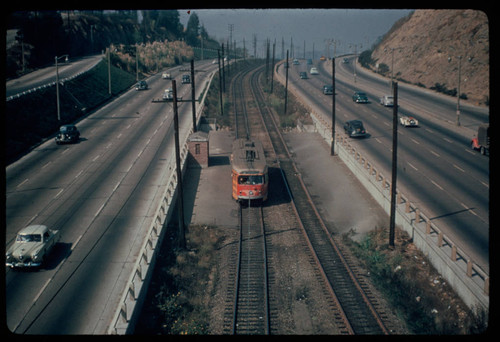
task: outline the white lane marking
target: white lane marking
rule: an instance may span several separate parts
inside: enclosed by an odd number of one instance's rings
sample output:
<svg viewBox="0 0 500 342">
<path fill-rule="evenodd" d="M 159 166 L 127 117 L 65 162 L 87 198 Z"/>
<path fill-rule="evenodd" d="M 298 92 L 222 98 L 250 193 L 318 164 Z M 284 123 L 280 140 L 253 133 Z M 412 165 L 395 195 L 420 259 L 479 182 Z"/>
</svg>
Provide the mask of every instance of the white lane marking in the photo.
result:
<svg viewBox="0 0 500 342">
<path fill-rule="evenodd" d="M 74 177 L 77 178 L 83 173 L 83 170 L 82 170 Z"/>
<path fill-rule="evenodd" d="M 99 208 L 94 216 L 97 217 L 103 209 L 106 203 L 106 202 L 102 204 L 100 208 Z"/>
<path fill-rule="evenodd" d="M 65 190 L 63 189 L 61 189 L 54 197 L 56 200 L 58 198 L 60 194 Z"/>
<path fill-rule="evenodd" d="M 24 181 L 17 185 L 17 187 L 19 187 L 28 181 L 28 178 L 24 180 Z"/>
<path fill-rule="evenodd" d="M 83 236 L 84 235 L 80 235 L 77 239 L 73 244 L 71 248 L 71 252 L 72 251 L 74 250 L 76 246 L 79 242 Z"/>
<path fill-rule="evenodd" d="M 418 170 L 414 165 L 409 162 L 407 162 L 410 166 L 411 167 L 416 171 L 418 171 Z"/>
<path fill-rule="evenodd" d="M 412 138 L 410 139 L 416 144 L 420 145 L 420 143 L 416 140 Z"/>
<path fill-rule="evenodd" d="M 38 293 L 35 297 L 32 303 L 33 306 L 37 301 L 41 295 L 45 290 L 48 285 L 52 279 L 52 277 L 48 279 L 47 280 Z"/>
<path fill-rule="evenodd" d="M 93 162 L 95 162 L 100 156 L 101 155 L 97 155 L 92 161 Z"/>
<path fill-rule="evenodd" d="M 454 167 L 459 170 L 465 173 L 465 170 L 461 168 L 455 164 L 453 164 Z"/>
<path fill-rule="evenodd" d="M 444 138 L 442 139 L 449 143 L 453 143 L 453 141 L 447 138 L 442 137 Z"/>
<path fill-rule="evenodd" d="M 442 190 L 444 190 L 441 186 L 432 180 L 430 180 L 435 186 Z"/>
<path fill-rule="evenodd" d="M 429 151 L 437 157 L 440 157 L 440 155 L 434 151 L 432 150 Z"/>
<path fill-rule="evenodd" d="M 473 210 L 473 209 L 466 205 L 462 202 L 459 203 L 470 213 L 477 217 L 479 217 Z"/>
</svg>

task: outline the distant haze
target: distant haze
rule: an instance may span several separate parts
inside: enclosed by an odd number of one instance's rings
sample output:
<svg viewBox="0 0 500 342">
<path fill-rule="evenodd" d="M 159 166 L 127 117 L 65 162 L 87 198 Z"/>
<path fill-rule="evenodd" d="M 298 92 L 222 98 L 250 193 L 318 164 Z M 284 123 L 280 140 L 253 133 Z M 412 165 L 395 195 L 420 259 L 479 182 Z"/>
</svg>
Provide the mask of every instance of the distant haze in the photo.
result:
<svg viewBox="0 0 500 342">
<path fill-rule="evenodd" d="M 284 43 L 284 50 L 290 49 L 292 39 L 295 56 L 301 58 L 303 54 L 305 41 L 306 58 L 311 53 L 314 43 L 315 59 L 322 55 L 328 55 L 327 47 L 327 41 L 337 41 L 336 55 L 345 53 L 354 52 L 354 44 L 359 52 L 370 48 L 376 40 L 385 34 L 397 20 L 409 14 L 412 10 L 338 9 L 179 9 L 181 23 L 186 27 L 190 14 L 196 13 L 200 22 L 205 28 L 210 36 L 220 42 L 227 43 L 232 27 L 232 42 L 236 41 L 237 47 L 243 47 L 244 39 L 246 49 L 253 55 L 253 42 L 255 36 L 257 41 L 257 55 L 262 58 L 266 39 L 270 39 L 271 44 L 276 40 L 276 56 L 280 59 L 282 51 L 282 39 Z M 330 56 L 333 56 L 333 43 L 330 48 Z"/>
</svg>

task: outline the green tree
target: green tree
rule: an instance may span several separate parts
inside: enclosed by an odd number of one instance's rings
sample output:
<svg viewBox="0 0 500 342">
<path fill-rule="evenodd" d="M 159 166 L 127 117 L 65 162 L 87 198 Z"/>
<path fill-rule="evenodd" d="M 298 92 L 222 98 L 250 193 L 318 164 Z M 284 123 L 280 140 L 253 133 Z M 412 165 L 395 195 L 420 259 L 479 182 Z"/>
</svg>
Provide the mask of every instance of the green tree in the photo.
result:
<svg viewBox="0 0 500 342">
<path fill-rule="evenodd" d="M 186 42 L 189 45 L 194 46 L 198 46 L 199 44 L 199 29 L 200 25 L 199 23 L 199 19 L 196 13 L 194 11 L 190 16 L 190 17 L 188 21 L 186 30 L 185 34 Z"/>
</svg>

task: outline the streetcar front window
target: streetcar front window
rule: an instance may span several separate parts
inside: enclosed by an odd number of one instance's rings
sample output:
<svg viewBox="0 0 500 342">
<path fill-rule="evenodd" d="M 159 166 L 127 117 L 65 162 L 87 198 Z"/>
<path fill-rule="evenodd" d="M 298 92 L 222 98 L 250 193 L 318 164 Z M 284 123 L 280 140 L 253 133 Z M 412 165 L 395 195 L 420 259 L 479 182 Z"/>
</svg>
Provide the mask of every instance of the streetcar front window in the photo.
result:
<svg viewBox="0 0 500 342">
<path fill-rule="evenodd" d="M 246 176 L 239 176 L 238 179 L 238 184 L 248 185 L 252 185 L 263 184 L 264 181 L 264 177 L 261 175 L 250 175 Z"/>
</svg>

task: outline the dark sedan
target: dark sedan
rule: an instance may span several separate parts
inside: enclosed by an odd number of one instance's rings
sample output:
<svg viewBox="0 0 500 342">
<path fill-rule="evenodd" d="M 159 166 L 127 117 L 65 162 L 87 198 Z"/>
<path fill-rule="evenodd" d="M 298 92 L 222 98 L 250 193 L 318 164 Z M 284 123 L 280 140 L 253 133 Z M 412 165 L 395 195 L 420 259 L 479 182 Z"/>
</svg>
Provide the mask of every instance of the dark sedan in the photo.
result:
<svg viewBox="0 0 500 342">
<path fill-rule="evenodd" d="M 352 97 L 352 100 L 357 103 L 369 103 L 368 98 L 365 93 L 361 92 L 355 92 Z"/>
<path fill-rule="evenodd" d="M 54 141 L 58 144 L 67 143 L 75 143 L 79 141 L 80 135 L 79 131 L 75 125 L 63 125 L 62 127 L 61 125 L 59 132 L 56 136 Z"/>
<path fill-rule="evenodd" d="M 135 89 L 138 91 L 141 90 L 146 90 L 148 89 L 148 85 L 146 81 L 139 81 L 136 85 Z"/>
<path fill-rule="evenodd" d="M 346 121 L 344 125 L 344 130 L 349 136 L 350 137 L 365 137 L 366 135 L 366 131 L 364 127 L 362 122 L 359 120 L 349 120 L 351 121 Z"/>
</svg>

